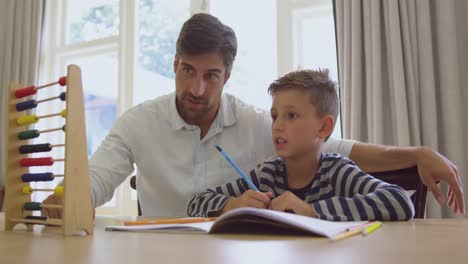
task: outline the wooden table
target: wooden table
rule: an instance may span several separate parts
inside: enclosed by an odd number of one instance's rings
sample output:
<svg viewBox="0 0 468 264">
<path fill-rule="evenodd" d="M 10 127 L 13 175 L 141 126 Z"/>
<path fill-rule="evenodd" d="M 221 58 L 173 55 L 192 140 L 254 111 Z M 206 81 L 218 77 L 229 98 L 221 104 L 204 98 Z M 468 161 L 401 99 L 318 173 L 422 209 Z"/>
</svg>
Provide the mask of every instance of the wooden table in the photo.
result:
<svg viewBox="0 0 468 264">
<path fill-rule="evenodd" d="M 0 263 L 169 263 L 256 263 L 260 264 L 283 263 L 347 263 L 468 263 L 468 219 L 434 219 L 387 223 L 368 237 L 357 236 L 337 242 L 333 242 L 324 238 L 312 237 L 261 235 L 211 235 L 187 233 L 172 234 L 160 233 L 105 232 L 104 227 L 108 225 L 120 224 L 125 218 L 115 218 L 97 217 L 95 224 L 95 232 L 93 236 L 79 237 L 63 237 L 58 230 L 36 226 L 33 231 L 0 231 Z"/>
</svg>

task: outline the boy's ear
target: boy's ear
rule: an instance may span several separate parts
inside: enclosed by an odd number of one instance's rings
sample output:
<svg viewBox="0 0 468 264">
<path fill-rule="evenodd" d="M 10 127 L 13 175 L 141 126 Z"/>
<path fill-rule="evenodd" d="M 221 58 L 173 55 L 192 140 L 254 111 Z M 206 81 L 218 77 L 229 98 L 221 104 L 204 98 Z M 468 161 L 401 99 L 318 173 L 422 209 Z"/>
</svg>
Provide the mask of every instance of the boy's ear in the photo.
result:
<svg viewBox="0 0 468 264">
<path fill-rule="evenodd" d="M 333 117 L 330 115 L 325 115 L 321 120 L 321 127 L 319 131 L 319 136 L 324 139 L 328 137 L 333 131 L 335 122 Z"/>
</svg>

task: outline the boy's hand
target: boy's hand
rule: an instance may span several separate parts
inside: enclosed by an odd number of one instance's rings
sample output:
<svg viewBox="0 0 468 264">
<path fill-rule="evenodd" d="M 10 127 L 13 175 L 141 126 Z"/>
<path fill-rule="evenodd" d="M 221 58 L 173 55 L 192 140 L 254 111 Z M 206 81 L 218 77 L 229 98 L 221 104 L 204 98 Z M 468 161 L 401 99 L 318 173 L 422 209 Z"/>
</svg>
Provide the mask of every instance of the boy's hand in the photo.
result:
<svg viewBox="0 0 468 264">
<path fill-rule="evenodd" d="M 272 200 L 270 205 L 270 209 L 278 211 L 283 211 L 292 210 L 296 214 L 313 217 L 317 217 L 316 213 L 313 207 L 309 204 L 305 202 L 292 193 L 288 191 L 282 194 L 278 197 Z"/>
<path fill-rule="evenodd" d="M 263 208 L 265 209 L 269 207 L 272 194 L 271 192 L 266 192 L 264 193 L 251 190 L 248 190 L 238 197 L 231 197 L 227 202 L 221 211 L 221 214 L 234 209 L 244 207 L 248 207 Z"/>
</svg>

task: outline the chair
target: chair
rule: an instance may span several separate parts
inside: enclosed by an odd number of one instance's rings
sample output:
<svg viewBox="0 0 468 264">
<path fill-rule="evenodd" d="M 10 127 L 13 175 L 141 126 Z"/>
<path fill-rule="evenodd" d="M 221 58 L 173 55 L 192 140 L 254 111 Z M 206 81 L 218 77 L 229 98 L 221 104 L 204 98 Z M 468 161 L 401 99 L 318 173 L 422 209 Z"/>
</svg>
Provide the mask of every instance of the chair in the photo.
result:
<svg viewBox="0 0 468 264">
<path fill-rule="evenodd" d="M 415 193 L 411 195 L 411 199 L 413 203 L 415 210 L 415 214 L 414 218 L 425 218 L 425 213 L 427 196 L 428 188 L 422 182 L 419 175 L 418 170 L 416 166 L 408 168 L 397 170 L 374 173 L 371 173 L 372 176 L 383 181 L 401 186 L 404 190 L 415 190 Z"/>
<path fill-rule="evenodd" d="M 132 175 L 130 180 L 130 184 L 131 188 L 135 190 L 136 192 L 136 176 L 134 175 Z M 140 204 L 138 199 L 137 197 L 138 212 L 138 216 L 141 216 L 142 214 Z"/>
<path fill-rule="evenodd" d="M 422 182 L 419 176 L 418 171 L 416 166 L 408 168 L 398 170 L 388 171 L 382 172 L 372 173 L 372 176 L 383 181 L 387 182 L 391 184 L 395 184 L 400 186 L 407 191 L 411 190 L 415 190 L 415 193 L 411 195 L 411 199 L 413 203 L 415 210 L 415 218 L 424 218 L 425 214 L 426 204 L 428 188 Z M 136 175 L 131 176 L 130 184 L 133 189 L 136 190 Z M 138 213 L 141 217 L 141 210 L 140 205 L 138 200 Z"/>
<path fill-rule="evenodd" d="M 4 196 L 5 188 L 6 187 L 2 186 L 0 188 L 0 212 L 2 212 L 3 208 L 3 204 Z"/>
</svg>

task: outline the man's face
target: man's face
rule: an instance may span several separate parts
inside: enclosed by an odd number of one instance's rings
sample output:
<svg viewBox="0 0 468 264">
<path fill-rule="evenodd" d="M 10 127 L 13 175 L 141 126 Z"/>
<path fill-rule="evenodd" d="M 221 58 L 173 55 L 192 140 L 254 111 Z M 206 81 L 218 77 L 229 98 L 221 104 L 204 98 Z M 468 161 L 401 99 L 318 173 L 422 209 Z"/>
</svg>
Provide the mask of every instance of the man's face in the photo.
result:
<svg viewBox="0 0 468 264">
<path fill-rule="evenodd" d="M 176 91 L 176 102 L 178 111 L 180 115 L 188 124 L 200 126 L 210 126 L 217 113 L 220 102 L 221 95 L 223 87 L 229 77 L 230 72 L 226 73 L 226 68 L 223 62 L 222 56 L 217 52 L 213 52 L 200 55 L 188 55 L 176 56 L 174 64 Z"/>
</svg>

